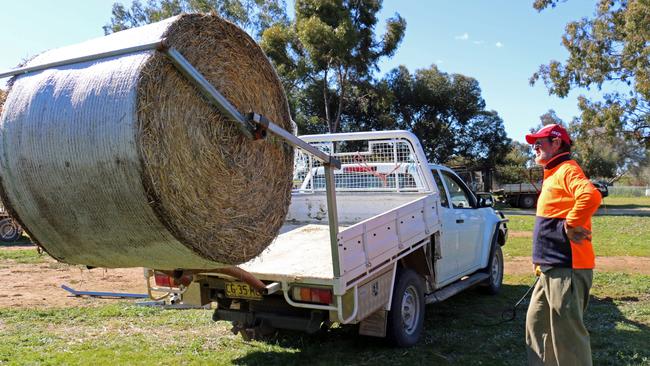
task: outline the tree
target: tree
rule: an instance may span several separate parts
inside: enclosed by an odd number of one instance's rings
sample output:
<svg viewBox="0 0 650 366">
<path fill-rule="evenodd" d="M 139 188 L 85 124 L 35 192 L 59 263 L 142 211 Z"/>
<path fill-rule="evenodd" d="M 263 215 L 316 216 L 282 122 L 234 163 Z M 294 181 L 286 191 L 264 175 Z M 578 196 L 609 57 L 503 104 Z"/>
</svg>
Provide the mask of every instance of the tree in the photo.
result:
<svg viewBox="0 0 650 366">
<path fill-rule="evenodd" d="M 549 109 L 548 111 L 540 116 L 541 125 L 544 126 L 552 124 L 558 124 L 562 126 L 567 127 L 566 126 L 562 119 L 558 117 L 556 113 L 553 109 Z"/>
<path fill-rule="evenodd" d="M 320 89 L 320 114 L 316 114 L 327 126 L 331 133 L 339 130 L 342 115 L 353 84 L 372 78 L 372 72 L 377 70 L 377 63 L 383 57 L 388 57 L 393 55 L 404 35 L 407 22 L 397 14 L 387 20 L 386 31 L 378 40 L 375 36 L 375 27 L 378 21 L 377 14 L 381 8 L 381 0 L 295 0 L 295 19 L 291 24 L 277 23 L 263 32 L 261 43 L 262 47 L 274 64 L 284 82 L 287 93 L 292 97 L 297 90 L 309 90 Z M 303 111 L 297 111 L 296 115 L 309 115 Z M 297 120 L 300 126 L 306 122 Z"/>
<path fill-rule="evenodd" d="M 286 13 L 286 6 L 284 0 L 148 0 L 145 6 L 140 0 L 134 0 L 129 10 L 122 4 L 117 2 L 113 4 L 111 22 L 103 27 L 105 34 L 111 33 L 159 21 L 179 14 L 196 12 L 203 13 L 215 13 L 239 26 L 247 31 L 254 37 L 258 39 L 263 31 L 275 23 L 288 23 L 288 17 Z"/>
<path fill-rule="evenodd" d="M 635 140 L 627 138 L 621 133 L 606 133 L 603 127 L 592 127 L 592 125 L 583 123 L 576 118 L 571 124 L 569 129 L 574 142 L 573 155 L 580 164 L 587 175 L 592 178 L 599 178 L 614 181 L 630 170 L 637 171 L 639 166 L 646 160 L 647 150 Z"/>
<path fill-rule="evenodd" d="M 599 0 L 594 17 L 571 22 L 566 27 L 566 32 L 562 38 L 563 45 L 569 51 L 569 58 L 563 63 L 553 60 L 547 65 L 542 65 L 530 80 L 531 84 L 542 78 L 550 93 L 565 98 L 571 89 L 597 87 L 599 91 L 604 85 L 614 87 L 619 91 L 604 93 L 602 101 L 591 101 L 581 96 L 579 104 L 582 113 L 581 120 L 591 128 L 600 128 L 612 136 L 620 134 L 626 138 L 633 139 L 646 147 L 650 146 L 650 2 L 646 0 Z M 539 11 L 549 7 L 554 7 L 561 1 L 557 0 L 535 0 L 533 7 Z"/>
<path fill-rule="evenodd" d="M 479 166 L 491 166 L 502 161 L 509 150 L 511 141 L 506 135 L 502 120 L 495 111 L 485 111 L 485 102 L 481 96 L 481 90 L 476 79 L 458 74 L 448 74 L 440 71 L 434 64 L 431 68 L 418 70 L 412 75 L 406 67 L 401 66 L 388 73 L 384 81 L 392 95 L 387 101 L 391 101 L 390 112 L 397 128 L 409 130 L 418 136 L 429 161 L 443 163 L 459 157 L 470 161 Z"/>
<path fill-rule="evenodd" d="M 528 171 L 534 164 L 532 151 L 529 144 L 513 141 L 508 152 L 503 160 L 501 164 L 497 165 L 496 170 L 497 180 L 500 184 L 517 183 L 528 183 L 529 172 Z"/>
<path fill-rule="evenodd" d="M 556 112 L 552 109 L 549 109 L 547 112 L 539 116 L 540 124 L 536 125 L 536 126 L 529 129 L 530 133 L 534 133 L 538 131 L 545 126 L 552 124 L 557 124 L 564 127 L 568 130 L 569 129 L 567 125 L 561 118 L 557 116 Z"/>
</svg>

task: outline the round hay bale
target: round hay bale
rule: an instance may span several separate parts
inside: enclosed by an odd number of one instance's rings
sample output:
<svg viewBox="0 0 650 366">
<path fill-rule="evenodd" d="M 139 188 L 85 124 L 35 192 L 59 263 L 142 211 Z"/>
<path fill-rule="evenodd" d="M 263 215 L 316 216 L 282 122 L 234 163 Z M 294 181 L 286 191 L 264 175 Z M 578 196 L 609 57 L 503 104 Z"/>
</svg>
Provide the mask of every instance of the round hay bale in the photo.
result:
<svg viewBox="0 0 650 366">
<path fill-rule="evenodd" d="M 258 255 L 276 236 L 285 218 L 290 200 L 293 149 L 276 137 L 255 141 L 245 138 L 233 122 L 223 117 L 173 66 L 164 54 L 152 50 L 51 69 L 13 78 L 1 118 L 0 170 L 2 195 L 6 203 L 35 240 L 53 257 L 65 262 L 104 267 L 142 266 L 163 269 L 188 268 L 204 269 L 242 263 Z M 27 64 L 32 65 L 144 43 L 166 37 L 168 45 L 177 49 L 242 113 L 256 112 L 266 116 L 288 130 L 292 129 L 287 101 L 277 75 L 260 48 L 244 31 L 217 16 L 193 14 L 176 17 L 62 49 L 45 52 Z"/>
</svg>

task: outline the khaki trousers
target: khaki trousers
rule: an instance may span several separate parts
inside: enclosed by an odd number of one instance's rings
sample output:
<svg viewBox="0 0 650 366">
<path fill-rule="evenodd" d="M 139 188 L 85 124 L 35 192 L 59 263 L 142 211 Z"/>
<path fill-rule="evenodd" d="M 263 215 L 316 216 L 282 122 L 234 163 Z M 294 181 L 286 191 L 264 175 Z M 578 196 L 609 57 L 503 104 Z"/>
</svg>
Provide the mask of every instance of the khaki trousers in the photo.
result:
<svg viewBox="0 0 650 366">
<path fill-rule="evenodd" d="M 542 273 L 533 291 L 527 313 L 526 322 L 526 340 L 529 365 L 592 365 L 592 360 L 589 334 L 584 325 L 583 316 L 588 304 L 590 290 L 593 277 L 593 269 L 578 269 L 554 267 L 546 270 Z"/>
</svg>

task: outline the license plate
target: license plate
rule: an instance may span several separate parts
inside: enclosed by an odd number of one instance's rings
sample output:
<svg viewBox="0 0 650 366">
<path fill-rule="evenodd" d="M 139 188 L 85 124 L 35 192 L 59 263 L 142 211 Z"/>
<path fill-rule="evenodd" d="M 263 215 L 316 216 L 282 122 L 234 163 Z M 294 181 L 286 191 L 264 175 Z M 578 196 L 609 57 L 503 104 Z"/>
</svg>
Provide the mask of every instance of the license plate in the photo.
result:
<svg viewBox="0 0 650 366">
<path fill-rule="evenodd" d="M 225 292 L 227 297 L 236 298 L 258 300 L 262 300 L 262 295 L 248 284 L 240 282 L 228 282 L 225 286 Z"/>
</svg>

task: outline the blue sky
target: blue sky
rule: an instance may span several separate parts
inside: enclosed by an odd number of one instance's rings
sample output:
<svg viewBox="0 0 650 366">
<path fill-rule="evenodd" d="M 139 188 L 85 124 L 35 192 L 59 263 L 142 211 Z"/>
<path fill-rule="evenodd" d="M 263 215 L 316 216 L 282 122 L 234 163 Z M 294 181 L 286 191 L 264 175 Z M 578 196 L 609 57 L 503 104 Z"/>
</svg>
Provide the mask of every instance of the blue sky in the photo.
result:
<svg viewBox="0 0 650 366">
<path fill-rule="evenodd" d="M 534 87 L 529 86 L 528 80 L 538 67 L 552 59 L 565 60 L 568 54 L 561 45 L 561 36 L 567 22 L 592 15 L 596 1 L 573 0 L 539 13 L 532 8 L 532 0 L 467 0 L 445 1 L 384 0 L 381 16 L 387 18 L 397 12 L 408 21 L 404 40 L 395 56 L 380 63 L 380 75 L 401 64 L 413 71 L 435 64 L 444 72 L 465 74 L 479 80 L 488 109 L 496 110 L 504 120 L 508 136 L 522 142 L 529 128 L 539 123 L 539 116 L 553 108 L 561 119 L 568 121 L 579 114 L 575 99 L 586 90 L 574 92 L 564 99 L 549 96 L 541 82 Z M 111 7 L 115 0 L 24 0 L 20 1 L 3 1 L 0 17 L 0 70 L 12 68 L 22 60 L 45 50 L 76 43 L 103 35 L 102 25 L 109 23 Z M 2 88 L 7 79 L 0 81 Z M 127 4 L 131 1 L 120 1 Z"/>
</svg>

